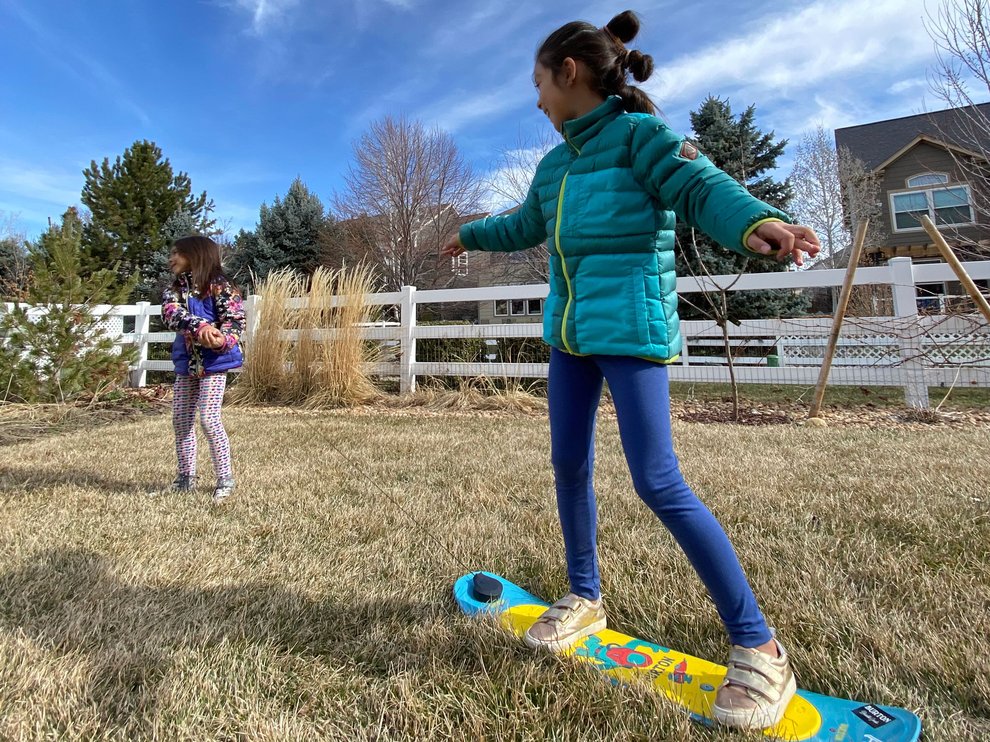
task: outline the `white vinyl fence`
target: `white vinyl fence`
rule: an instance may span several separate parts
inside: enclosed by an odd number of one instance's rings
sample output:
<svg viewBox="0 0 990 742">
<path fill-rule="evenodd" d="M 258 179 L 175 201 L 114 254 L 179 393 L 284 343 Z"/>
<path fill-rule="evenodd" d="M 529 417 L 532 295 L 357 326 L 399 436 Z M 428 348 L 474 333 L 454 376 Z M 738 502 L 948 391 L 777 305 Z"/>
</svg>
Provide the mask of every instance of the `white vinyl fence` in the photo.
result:
<svg viewBox="0 0 990 742">
<path fill-rule="evenodd" d="M 904 388 L 907 405 L 927 407 L 929 386 L 990 387 L 990 328 L 980 315 L 920 315 L 918 285 L 956 281 L 955 276 L 946 264 L 913 265 L 909 258 L 894 258 L 884 266 L 858 269 L 855 284 L 888 287 L 893 299 L 893 317 L 847 317 L 829 379 L 832 385 L 891 386 Z M 373 294 L 364 298 L 371 305 L 390 308 L 399 321 L 365 327 L 364 338 L 391 346 L 395 357 L 370 369 L 374 375 L 398 377 L 401 392 L 415 390 L 418 376 L 492 377 L 498 379 L 546 378 L 549 364 L 492 362 L 493 354 L 468 362 L 449 359 L 430 360 L 417 354 L 417 342 L 432 339 L 478 339 L 491 345 L 509 338 L 531 338 L 535 344 L 542 335 L 542 323 L 429 325 L 417 324 L 417 305 L 543 299 L 549 290 L 546 284 L 467 289 L 423 290 L 405 286 L 400 292 Z M 744 321 L 728 327 L 735 375 L 738 382 L 811 385 L 816 382 L 832 323 L 831 317 Z M 171 371 L 171 360 L 149 360 L 149 347 L 173 342 L 173 332 L 151 332 L 151 318 L 160 315 L 160 306 L 143 303 L 106 309 L 106 331 L 124 345 L 137 346 L 138 359 L 132 370 L 132 385 L 144 386 L 148 371 Z M 681 324 L 686 346 L 680 359 L 670 367 L 672 381 L 727 382 L 730 378 L 721 329 L 714 321 L 692 321 Z M 677 290 L 682 294 L 733 284 L 731 291 L 823 289 L 841 286 L 845 271 L 837 269 L 678 279 Z M 244 341 L 247 354 L 263 303 L 263 296 L 246 298 L 247 326 Z M 974 280 L 990 279 L 990 260 L 963 264 Z M 134 317 L 134 330 L 123 333 L 124 317 Z"/>
</svg>

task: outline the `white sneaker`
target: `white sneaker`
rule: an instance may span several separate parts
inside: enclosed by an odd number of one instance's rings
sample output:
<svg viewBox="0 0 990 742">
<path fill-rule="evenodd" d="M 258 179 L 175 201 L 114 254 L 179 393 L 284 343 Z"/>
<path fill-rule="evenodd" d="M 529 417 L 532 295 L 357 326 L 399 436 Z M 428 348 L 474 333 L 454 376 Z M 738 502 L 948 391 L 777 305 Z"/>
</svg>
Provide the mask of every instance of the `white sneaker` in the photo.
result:
<svg viewBox="0 0 990 742">
<path fill-rule="evenodd" d="M 220 505 L 225 503 L 232 494 L 235 486 L 234 479 L 223 479 L 218 481 L 212 496 L 212 501 L 214 505 Z"/>
</svg>

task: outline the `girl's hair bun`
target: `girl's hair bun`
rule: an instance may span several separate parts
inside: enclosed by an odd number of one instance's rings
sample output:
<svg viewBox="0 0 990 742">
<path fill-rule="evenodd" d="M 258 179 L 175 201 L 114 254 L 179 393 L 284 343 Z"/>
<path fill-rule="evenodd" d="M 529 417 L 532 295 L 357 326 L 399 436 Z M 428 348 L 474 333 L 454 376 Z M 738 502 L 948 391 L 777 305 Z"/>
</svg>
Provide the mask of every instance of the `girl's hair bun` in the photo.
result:
<svg viewBox="0 0 990 742">
<path fill-rule="evenodd" d="M 605 28 L 615 36 L 621 43 L 626 44 L 633 40 L 639 32 L 640 26 L 639 19 L 635 12 L 628 10 L 617 15 L 610 20 Z"/>
<path fill-rule="evenodd" d="M 625 65 L 637 82 L 644 82 L 652 75 L 654 68 L 653 57 L 647 54 L 644 54 L 637 50 L 631 50 L 625 60 Z"/>
</svg>

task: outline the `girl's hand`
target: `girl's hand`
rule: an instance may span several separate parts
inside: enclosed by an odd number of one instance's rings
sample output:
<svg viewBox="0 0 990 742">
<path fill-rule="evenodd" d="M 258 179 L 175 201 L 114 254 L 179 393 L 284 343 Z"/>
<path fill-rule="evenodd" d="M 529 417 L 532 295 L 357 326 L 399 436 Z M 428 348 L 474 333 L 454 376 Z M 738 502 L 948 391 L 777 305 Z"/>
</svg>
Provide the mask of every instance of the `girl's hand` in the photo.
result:
<svg viewBox="0 0 990 742">
<path fill-rule="evenodd" d="M 459 236 L 453 235 L 442 248 L 440 253 L 441 257 L 455 257 L 465 252 L 465 248 L 460 241 Z"/>
<path fill-rule="evenodd" d="M 818 254 L 821 248 L 817 237 L 811 228 L 801 225 L 793 225 L 782 222 L 768 222 L 759 226 L 748 239 L 747 244 L 750 249 L 762 255 L 768 255 L 774 250 L 778 250 L 775 259 L 779 262 L 783 262 L 790 257 L 797 266 L 804 266 L 803 254 L 807 253 L 808 257 L 813 258 Z"/>
<path fill-rule="evenodd" d="M 206 325 L 200 332 L 197 338 L 201 345 L 215 350 L 223 347 L 226 341 L 226 339 L 221 331 L 212 325 Z"/>
</svg>

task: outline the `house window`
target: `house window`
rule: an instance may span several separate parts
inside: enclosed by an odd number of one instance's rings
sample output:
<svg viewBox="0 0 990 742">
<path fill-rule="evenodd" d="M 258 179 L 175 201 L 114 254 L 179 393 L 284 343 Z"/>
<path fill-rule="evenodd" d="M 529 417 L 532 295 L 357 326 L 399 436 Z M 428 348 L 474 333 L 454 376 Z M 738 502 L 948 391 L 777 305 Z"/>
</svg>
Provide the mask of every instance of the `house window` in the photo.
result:
<svg viewBox="0 0 990 742">
<path fill-rule="evenodd" d="M 922 229 L 920 218 L 926 214 L 938 225 L 955 226 L 973 224 L 973 219 L 968 185 L 954 187 L 932 188 L 919 191 L 892 193 L 890 197 L 895 232 L 909 231 Z"/>
<path fill-rule="evenodd" d="M 451 258 L 451 272 L 455 273 L 458 276 L 464 276 L 468 275 L 468 252 L 464 252 L 459 255 Z"/>
<path fill-rule="evenodd" d="M 508 316 L 509 312 L 508 300 L 496 300 L 494 303 L 494 312 L 495 316 Z"/>
<path fill-rule="evenodd" d="M 961 224 L 968 224 L 973 222 L 972 212 L 970 206 L 970 195 L 967 187 L 956 187 L 936 190 L 931 191 L 935 216 L 934 221 L 938 224 L 952 225 Z"/>
<path fill-rule="evenodd" d="M 543 299 L 530 299 L 527 303 L 527 310 L 529 315 L 538 315 L 542 314 L 542 307 Z"/>
<path fill-rule="evenodd" d="M 510 314 L 514 316 L 526 315 L 527 311 L 526 310 L 527 300 L 512 300 L 510 303 Z"/>
<path fill-rule="evenodd" d="M 948 184 L 948 175 L 944 173 L 926 173 L 910 177 L 905 181 L 908 188 L 920 187 L 933 185 Z"/>
</svg>

